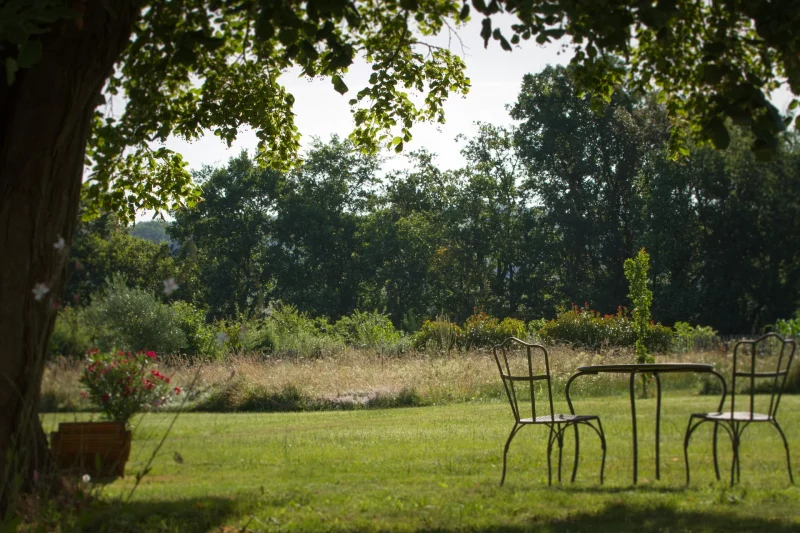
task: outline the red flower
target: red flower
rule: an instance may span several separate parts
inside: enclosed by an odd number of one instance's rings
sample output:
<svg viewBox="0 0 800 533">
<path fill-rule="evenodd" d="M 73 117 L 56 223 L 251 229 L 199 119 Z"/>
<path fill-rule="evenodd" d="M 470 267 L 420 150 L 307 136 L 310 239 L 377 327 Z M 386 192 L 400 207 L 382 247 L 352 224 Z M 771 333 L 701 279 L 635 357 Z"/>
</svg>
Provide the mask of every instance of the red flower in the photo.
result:
<svg viewBox="0 0 800 533">
<path fill-rule="evenodd" d="M 175 394 L 177 395 L 181 394 L 181 388 L 179 387 L 175 387 L 174 390 Z"/>
<path fill-rule="evenodd" d="M 102 403 L 105 403 L 109 401 L 110 397 L 111 396 L 107 393 L 104 393 L 101 398 Z"/>
<path fill-rule="evenodd" d="M 99 349 L 97 348 L 92 348 L 88 350 L 87 354 L 91 356 L 93 355 L 97 355 L 99 353 Z"/>
<path fill-rule="evenodd" d="M 87 399 L 88 398 L 88 394 L 84 391 L 82 391 L 81 390 L 80 395 L 83 399 Z"/>
<path fill-rule="evenodd" d="M 145 355 L 150 358 L 154 359 L 155 361 L 156 357 L 156 353 L 153 351 L 147 351 Z"/>
</svg>

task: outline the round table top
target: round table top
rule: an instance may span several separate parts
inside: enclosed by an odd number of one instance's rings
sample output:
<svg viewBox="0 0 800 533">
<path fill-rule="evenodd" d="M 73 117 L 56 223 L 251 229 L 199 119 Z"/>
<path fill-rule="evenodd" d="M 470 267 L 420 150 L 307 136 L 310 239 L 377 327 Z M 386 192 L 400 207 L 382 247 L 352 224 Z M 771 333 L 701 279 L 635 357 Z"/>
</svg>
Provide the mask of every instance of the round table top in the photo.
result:
<svg viewBox="0 0 800 533">
<path fill-rule="evenodd" d="M 633 363 L 629 364 L 616 364 L 596 365 L 580 366 L 577 371 L 584 373 L 643 372 L 710 372 L 714 368 L 712 364 L 696 363 Z"/>
</svg>

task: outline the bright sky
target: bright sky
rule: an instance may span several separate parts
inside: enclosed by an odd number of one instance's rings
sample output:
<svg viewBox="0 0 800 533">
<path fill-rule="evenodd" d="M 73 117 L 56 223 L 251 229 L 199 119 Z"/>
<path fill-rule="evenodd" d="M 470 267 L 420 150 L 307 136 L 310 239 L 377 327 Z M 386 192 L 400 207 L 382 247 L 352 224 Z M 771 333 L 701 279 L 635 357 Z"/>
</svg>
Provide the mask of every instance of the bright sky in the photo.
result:
<svg viewBox="0 0 800 533">
<path fill-rule="evenodd" d="M 446 124 L 418 124 L 412 129 L 413 140 L 405 145 L 405 151 L 425 148 L 437 154 L 440 167 L 450 169 L 462 166 L 461 145 L 454 140 L 457 134 L 470 136 L 477 131 L 475 122 L 512 123 L 505 106 L 515 103 L 524 73 L 537 73 L 549 64 L 566 64 L 571 56 L 571 50 L 564 51 L 561 44 L 557 43 L 541 46 L 532 41 L 524 42 L 511 52 L 503 51 L 497 41 L 491 41 L 485 50 L 480 34 L 480 20 L 474 20 L 458 31 L 465 47 L 463 57 L 472 86 L 467 97 L 453 96 L 445 103 Z M 326 141 L 333 133 L 345 137 L 351 132 L 353 125 L 348 101 L 365 85 L 372 70 L 365 61 L 360 60 L 353 65 L 344 79 L 350 90 L 344 95 L 337 94 L 328 79 L 312 80 L 290 72 L 283 77 L 284 86 L 295 96 L 296 123 L 303 137 L 302 146 L 307 146 L 312 137 L 317 136 Z M 204 165 L 221 166 L 243 149 L 253 152 L 258 142 L 252 131 L 244 130 L 230 149 L 211 133 L 191 144 L 176 138 L 171 140 L 166 145 L 184 155 L 191 169 L 198 169 Z M 773 93 L 773 103 L 784 112 L 792 96 L 786 89 Z M 403 158 L 393 157 L 385 165 L 391 169 L 403 166 Z M 446 32 L 431 43 L 445 46 L 449 43 Z M 454 37 L 450 44 L 452 50 L 462 56 L 460 43 Z M 496 19 L 495 27 L 505 28 L 514 18 L 508 18 L 505 25 L 502 19 Z"/>
<path fill-rule="evenodd" d="M 413 140 L 405 144 L 404 152 L 424 148 L 438 154 L 438 164 L 444 168 L 458 168 L 464 163 L 459 153 L 461 146 L 454 140 L 457 134 L 471 135 L 476 132 L 474 122 L 511 123 L 505 106 L 516 101 L 523 75 L 540 71 L 548 64 L 566 63 L 570 56 L 558 55 L 561 45 L 553 44 L 545 47 L 529 42 L 511 52 L 502 51 L 497 41 L 490 41 L 488 49 L 484 49 L 479 21 L 472 21 L 458 32 L 464 44 L 464 55 L 457 39 L 451 39 L 451 49 L 464 58 L 472 86 L 467 97 L 452 96 L 445 105 L 446 124 L 417 124 L 412 130 Z M 336 92 L 328 79 L 314 81 L 290 72 L 281 79 L 288 91 L 295 96 L 296 123 L 303 137 L 302 146 L 306 147 L 312 137 L 317 136 L 326 141 L 333 133 L 345 137 L 352 131 L 353 124 L 348 102 L 366 84 L 372 69 L 364 60 L 358 60 L 343 79 L 350 90 L 342 96 Z M 243 149 L 253 151 L 258 142 L 252 131 L 244 130 L 230 149 L 222 141 L 210 134 L 191 144 L 176 138 L 167 143 L 168 147 L 182 154 L 193 170 L 205 165 L 221 166 Z M 446 33 L 431 43 L 447 46 Z M 402 165 L 401 157 L 388 165 Z"/>
</svg>

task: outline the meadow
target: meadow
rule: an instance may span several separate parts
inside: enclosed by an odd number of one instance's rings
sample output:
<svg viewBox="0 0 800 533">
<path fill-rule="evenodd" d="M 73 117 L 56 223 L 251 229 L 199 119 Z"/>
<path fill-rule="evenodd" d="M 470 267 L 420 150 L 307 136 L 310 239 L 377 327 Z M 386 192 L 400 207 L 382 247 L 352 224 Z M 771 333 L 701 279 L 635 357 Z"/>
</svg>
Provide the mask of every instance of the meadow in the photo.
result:
<svg viewBox="0 0 800 533">
<path fill-rule="evenodd" d="M 690 413 L 716 409 L 717 394 L 700 394 L 704 381 L 692 375 L 665 376 L 660 480 L 654 480 L 654 398 L 640 399 L 637 405 L 639 432 L 639 485 L 631 485 L 631 419 L 625 379 L 612 376 L 590 377 L 573 389 L 577 411 L 601 415 L 608 443 L 605 485 L 599 485 L 600 445 L 592 432 L 582 432 L 580 468 L 576 484 L 569 483 L 572 439 L 565 443 L 565 482 L 547 487 L 546 428 L 524 428 L 511 446 L 506 484 L 499 487 L 503 446 L 513 423 L 490 353 L 475 352 L 455 357 L 376 358 L 352 352 L 333 360 L 301 361 L 259 361 L 236 357 L 222 367 L 173 368 L 177 380 L 194 380 L 202 394 L 235 381 L 249 384 L 240 390 L 280 391 L 291 385 L 308 398 L 362 398 L 414 388 L 420 407 L 388 409 L 369 408 L 369 402 L 326 404 L 329 410 L 304 412 L 196 412 L 148 414 L 135 420 L 133 451 L 124 477 L 106 485 L 90 483 L 85 487 L 100 498 L 74 518 L 77 529 L 112 531 L 644 531 L 796 531 L 800 529 L 800 490 L 789 484 L 782 444 L 776 431 L 763 425 L 748 429 L 742 443 L 742 484 L 729 488 L 730 445 L 720 439 L 722 481 L 715 480 L 711 458 L 711 429 L 696 431 L 690 449 L 693 482 L 686 488 L 682 450 L 683 436 Z M 552 351 L 557 408 L 566 413 L 562 384 L 578 365 L 628 359 L 631 354 L 592 354 L 558 347 Z M 797 462 L 800 458 L 800 396 L 785 396 L 779 416 Z M 45 429 L 54 429 L 58 422 L 96 418 L 91 412 L 42 413 Z M 55 384 L 72 382 L 65 366 L 61 374 L 51 369 L 44 390 L 54 396 L 70 396 L 69 390 Z M 672 360 L 713 361 L 724 367 L 726 355 L 718 353 L 664 356 Z M 173 420 L 169 435 L 150 463 L 151 457 Z"/>
</svg>

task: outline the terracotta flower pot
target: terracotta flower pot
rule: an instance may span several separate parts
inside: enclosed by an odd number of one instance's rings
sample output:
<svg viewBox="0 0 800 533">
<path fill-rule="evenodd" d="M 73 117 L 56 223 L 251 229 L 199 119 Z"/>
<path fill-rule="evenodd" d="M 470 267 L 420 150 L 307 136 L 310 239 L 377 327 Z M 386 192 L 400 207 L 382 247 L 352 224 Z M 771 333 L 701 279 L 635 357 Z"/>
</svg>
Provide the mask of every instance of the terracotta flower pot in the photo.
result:
<svg viewBox="0 0 800 533">
<path fill-rule="evenodd" d="M 117 422 L 78 422 L 76 423 L 60 423 L 58 431 L 51 433 L 51 446 L 57 466 L 62 469 L 79 473 L 86 473 L 95 478 L 120 477 L 124 476 L 124 469 L 130 453 L 132 435 L 125 425 Z"/>
</svg>

